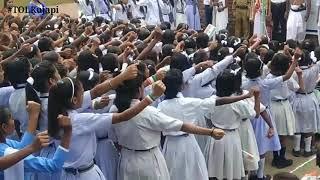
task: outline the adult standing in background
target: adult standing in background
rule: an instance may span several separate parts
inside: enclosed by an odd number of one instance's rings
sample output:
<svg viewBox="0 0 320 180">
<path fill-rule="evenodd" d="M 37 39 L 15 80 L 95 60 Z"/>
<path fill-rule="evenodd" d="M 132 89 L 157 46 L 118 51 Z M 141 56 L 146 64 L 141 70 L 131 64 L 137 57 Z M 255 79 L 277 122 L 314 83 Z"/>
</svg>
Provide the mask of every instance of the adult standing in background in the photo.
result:
<svg viewBox="0 0 320 180">
<path fill-rule="evenodd" d="M 248 38 L 249 36 L 249 29 L 250 25 L 249 24 L 249 20 L 251 4 L 251 0 L 234 0 L 233 2 L 232 9 L 234 10 L 235 22 L 235 36 L 240 37 Z"/>
<path fill-rule="evenodd" d="M 271 11 L 272 15 L 273 27 L 272 36 L 274 40 L 279 40 L 277 41 L 283 42 L 287 39 L 285 39 L 286 35 L 286 18 L 288 17 L 284 16 L 288 13 L 290 9 L 287 9 L 287 4 L 289 0 L 271 0 Z"/>
<path fill-rule="evenodd" d="M 86 18 L 90 21 L 92 21 L 96 15 L 96 11 L 94 5 L 96 4 L 95 1 L 96 0 L 75 0 L 75 2 L 79 4 L 79 8 L 81 12 L 84 16 Z"/>
<path fill-rule="evenodd" d="M 205 0 L 203 1 L 205 8 L 205 15 L 206 25 L 211 24 L 212 22 L 213 11 L 213 7 L 211 1 L 212 0 Z"/>
<path fill-rule="evenodd" d="M 187 21 L 190 29 L 192 29 L 197 31 L 201 30 L 200 15 L 199 16 L 198 1 L 196 0 L 186 0 L 186 11 Z"/>
</svg>

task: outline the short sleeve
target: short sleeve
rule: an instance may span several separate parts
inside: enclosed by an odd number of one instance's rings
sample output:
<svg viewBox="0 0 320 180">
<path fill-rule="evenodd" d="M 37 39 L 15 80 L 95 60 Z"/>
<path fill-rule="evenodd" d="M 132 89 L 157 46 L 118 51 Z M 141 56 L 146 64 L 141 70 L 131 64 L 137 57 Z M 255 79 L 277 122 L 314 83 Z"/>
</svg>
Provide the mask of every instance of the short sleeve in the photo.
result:
<svg viewBox="0 0 320 180">
<path fill-rule="evenodd" d="M 96 132 L 102 129 L 104 129 L 104 131 L 108 132 L 112 124 L 112 118 L 113 114 L 109 113 L 100 114 L 90 113 L 76 113 L 72 115 L 71 114 L 71 118 L 73 127 L 73 135 L 91 133 L 92 131 L 96 131 Z"/>
<path fill-rule="evenodd" d="M 183 82 L 185 83 L 195 75 L 196 71 L 194 67 L 192 67 L 182 72 L 183 74 Z"/>
<path fill-rule="evenodd" d="M 289 89 L 294 92 L 298 91 L 300 87 L 298 83 L 295 79 L 291 77 L 287 82 L 288 86 Z"/>
<path fill-rule="evenodd" d="M 149 117 L 147 119 L 146 117 L 146 122 L 144 123 L 146 126 L 146 128 L 148 128 L 159 131 L 180 131 L 183 124 L 183 121 L 170 117 L 160 112 L 160 110 L 153 107 L 148 107 L 148 113 Z"/>
<path fill-rule="evenodd" d="M 240 119 L 251 119 L 255 117 L 256 115 L 256 113 L 254 109 L 254 106 L 248 106 L 248 103 L 246 103 L 243 101 L 239 101 L 233 104 L 235 105 L 233 106 L 234 110 L 240 117 Z"/>
<path fill-rule="evenodd" d="M 272 78 L 267 78 L 263 80 L 262 85 L 266 87 L 266 88 L 270 90 L 274 89 L 278 86 L 283 82 L 283 76 L 278 76 L 280 77 Z"/>
<path fill-rule="evenodd" d="M 201 111 L 206 112 L 213 109 L 216 105 L 216 96 L 211 96 L 211 97 L 203 99 L 204 100 L 200 99 L 200 102 L 201 100 L 199 108 L 201 108 Z"/>
</svg>

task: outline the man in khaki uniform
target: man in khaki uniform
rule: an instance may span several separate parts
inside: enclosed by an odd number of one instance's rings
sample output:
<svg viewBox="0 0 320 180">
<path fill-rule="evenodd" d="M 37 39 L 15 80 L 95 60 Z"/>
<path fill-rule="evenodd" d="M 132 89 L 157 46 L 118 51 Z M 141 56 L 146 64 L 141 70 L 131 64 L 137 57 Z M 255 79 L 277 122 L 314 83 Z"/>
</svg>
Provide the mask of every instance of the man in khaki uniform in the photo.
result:
<svg viewBox="0 0 320 180">
<path fill-rule="evenodd" d="M 251 7 L 251 0 L 234 0 L 233 3 L 232 9 L 236 11 L 234 11 L 235 21 L 235 36 L 239 37 L 243 37 L 248 38 L 249 36 L 249 27 L 250 29 L 249 19 Z"/>
</svg>

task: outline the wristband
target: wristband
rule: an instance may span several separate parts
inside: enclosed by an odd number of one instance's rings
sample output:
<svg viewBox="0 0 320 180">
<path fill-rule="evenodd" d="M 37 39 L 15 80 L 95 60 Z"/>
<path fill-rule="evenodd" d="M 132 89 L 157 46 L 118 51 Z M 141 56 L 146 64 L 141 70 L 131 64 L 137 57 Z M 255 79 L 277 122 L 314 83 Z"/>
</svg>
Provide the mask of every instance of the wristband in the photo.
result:
<svg viewBox="0 0 320 180">
<path fill-rule="evenodd" d="M 149 96 L 154 102 L 158 97 L 154 96 L 151 94 L 147 96 Z"/>
<path fill-rule="evenodd" d="M 151 76 L 154 82 L 158 81 L 157 80 L 157 79 L 156 75 L 153 75 Z"/>
</svg>

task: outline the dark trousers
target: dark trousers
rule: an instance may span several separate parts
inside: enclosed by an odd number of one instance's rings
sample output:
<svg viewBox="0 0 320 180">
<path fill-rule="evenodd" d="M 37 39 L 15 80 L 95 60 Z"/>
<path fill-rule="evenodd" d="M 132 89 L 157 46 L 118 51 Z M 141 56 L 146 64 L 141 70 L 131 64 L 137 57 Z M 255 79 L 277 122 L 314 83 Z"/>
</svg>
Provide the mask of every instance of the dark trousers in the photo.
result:
<svg viewBox="0 0 320 180">
<path fill-rule="evenodd" d="M 205 5 L 205 11 L 206 25 L 211 24 L 212 24 L 212 17 L 213 7 L 209 5 Z"/>
<path fill-rule="evenodd" d="M 286 2 L 282 3 L 271 3 L 271 8 L 273 24 L 273 28 L 272 35 L 273 39 L 282 42 L 286 40 L 286 21 L 285 16 L 286 6 Z"/>
</svg>

